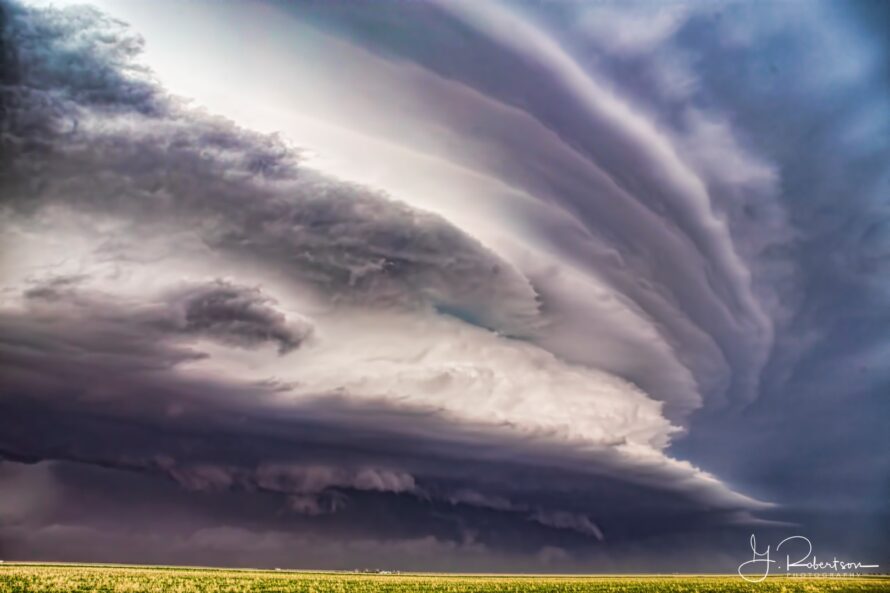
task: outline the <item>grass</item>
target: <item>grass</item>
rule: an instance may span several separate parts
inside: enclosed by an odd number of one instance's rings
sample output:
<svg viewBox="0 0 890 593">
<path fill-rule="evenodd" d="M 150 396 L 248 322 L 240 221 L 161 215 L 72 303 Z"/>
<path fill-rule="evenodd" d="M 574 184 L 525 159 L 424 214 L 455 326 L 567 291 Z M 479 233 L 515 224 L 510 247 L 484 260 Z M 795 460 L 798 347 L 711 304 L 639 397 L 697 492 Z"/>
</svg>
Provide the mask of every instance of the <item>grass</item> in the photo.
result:
<svg viewBox="0 0 890 593">
<path fill-rule="evenodd" d="M 0 593 L 53 593 L 96 592 L 119 593 L 163 592 L 180 593 L 204 592 L 217 593 L 269 592 L 344 593 L 402 593 L 425 592 L 433 593 L 484 592 L 513 593 L 656 592 L 687 593 L 723 592 L 815 593 L 823 592 L 873 592 L 890 591 L 890 577 L 832 578 L 804 578 L 772 577 L 761 583 L 748 583 L 735 576 L 554 576 L 421 574 L 371 575 L 353 573 L 241 570 L 193 568 L 47 564 L 1 564 L 0 569 Z"/>
</svg>

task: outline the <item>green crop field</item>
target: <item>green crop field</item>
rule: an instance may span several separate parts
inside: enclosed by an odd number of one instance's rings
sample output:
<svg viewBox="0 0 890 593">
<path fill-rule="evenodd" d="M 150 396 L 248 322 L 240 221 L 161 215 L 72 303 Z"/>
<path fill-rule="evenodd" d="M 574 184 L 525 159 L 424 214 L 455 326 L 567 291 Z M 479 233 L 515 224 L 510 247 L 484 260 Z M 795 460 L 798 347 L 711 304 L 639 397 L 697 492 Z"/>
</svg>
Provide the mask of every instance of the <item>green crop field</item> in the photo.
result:
<svg viewBox="0 0 890 593">
<path fill-rule="evenodd" d="M 585 592 L 645 592 L 666 591 L 675 593 L 760 591 L 781 593 L 832 591 L 880 592 L 890 590 L 890 577 L 835 578 L 804 578 L 772 577 L 761 583 L 748 583 L 735 576 L 543 576 L 487 575 L 399 574 L 390 575 L 281 571 L 232 570 L 188 568 L 42 564 L 0 564 L 0 592 L 113 592 L 117 593 L 160 592 L 184 593 L 199 592 L 257 592 L 266 591 L 332 593 L 364 592 L 373 593 L 430 592 L 434 593 L 459 592 L 550 592 L 554 593 Z"/>
</svg>

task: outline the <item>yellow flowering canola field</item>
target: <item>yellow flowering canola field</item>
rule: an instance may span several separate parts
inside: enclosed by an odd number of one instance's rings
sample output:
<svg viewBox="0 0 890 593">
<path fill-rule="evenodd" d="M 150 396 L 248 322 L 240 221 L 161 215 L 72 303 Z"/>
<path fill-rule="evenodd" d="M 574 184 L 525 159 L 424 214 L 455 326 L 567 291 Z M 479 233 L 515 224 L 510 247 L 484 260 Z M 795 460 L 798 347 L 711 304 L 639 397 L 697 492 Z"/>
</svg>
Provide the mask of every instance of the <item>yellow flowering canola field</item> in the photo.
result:
<svg viewBox="0 0 890 593">
<path fill-rule="evenodd" d="M 323 572 L 237 570 L 193 568 L 45 564 L 0 564 L 0 593 L 38 592 L 179 593 L 204 592 L 216 593 L 269 592 L 343 593 L 400 593 L 423 592 L 439 593 L 464 592 L 474 593 L 491 592 L 506 593 L 659 592 L 686 593 L 762 591 L 771 593 L 822 592 L 890 592 L 890 577 L 832 578 L 802 578 L 772 577 L 761 583 L 748 583 L 736 576 L 544 576 L 498 575 L 400 574 L 389 575 Z"/>
</svg>

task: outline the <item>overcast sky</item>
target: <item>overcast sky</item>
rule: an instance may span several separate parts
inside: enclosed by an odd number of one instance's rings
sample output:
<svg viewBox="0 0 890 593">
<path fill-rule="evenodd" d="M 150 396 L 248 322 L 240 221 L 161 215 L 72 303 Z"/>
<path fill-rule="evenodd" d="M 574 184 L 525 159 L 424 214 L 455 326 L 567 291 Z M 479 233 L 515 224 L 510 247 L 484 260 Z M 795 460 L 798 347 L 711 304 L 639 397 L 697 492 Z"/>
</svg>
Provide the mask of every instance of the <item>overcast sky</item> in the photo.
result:
<svg viewBox="0 0 890 593">
<path fill-rule="evenodd" d="M 295 567 L 509 571 L 730 571 L 750 556 L 749 535 L 770 543 L 798 533 L 813 540 L 817 554 L 890 565 L 890 41 L 890 6 L 879 0 L 816 2 L 210 2 L 2 2 L 0 67 L 0 558 Z"/>
</svg>

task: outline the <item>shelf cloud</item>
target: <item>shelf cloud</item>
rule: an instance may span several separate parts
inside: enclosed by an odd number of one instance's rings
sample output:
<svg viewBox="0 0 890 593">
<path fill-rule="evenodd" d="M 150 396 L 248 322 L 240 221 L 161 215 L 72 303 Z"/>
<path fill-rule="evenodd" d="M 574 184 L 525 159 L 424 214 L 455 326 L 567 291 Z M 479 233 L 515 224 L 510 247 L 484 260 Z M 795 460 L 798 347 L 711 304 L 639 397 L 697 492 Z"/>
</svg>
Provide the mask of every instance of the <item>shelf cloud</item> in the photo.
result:
<svg viewBox="0 0 890 593">
<path fill-rule="evenodd" d="M 0 504 L 0 552 L 6 557 L 353 568 L 369 562 L 416 569 L 544 570 L 732 568 L 751 530 L 811 529 L 831 536 L 846 521 L 865 524 L 888 514 L 886 437 L 876 420 L 885 411 L 886 355 L 887 170 L 890 87 L 880 65 L 887 49 L 853 8 L 822 3 L 791 32 L 770 23 L 798 17 L 799 6 L 676 5 L 649 19 L 640 6 L 420 1 L 372 11 L 359 3 L 227 4 L 195 2 L 181 8 L 194 30 L 164 29 L 172 4 L 118 8 L 2 2 L 2 103 L 0 349 L 0 484 L 12 494 Z M 810 75 L 817 35 L 860 41 Z M 225 31 L 232 21 L 265 34 L 262 44 L 235 44 Z M 855 549 L 887 553 L 886 533 L 849 541 Z M 820 472 L 852 458 L 836 480 Z M 861 498 L 845 498 L 843 480 L 857 484 Z"/>
</svg>

